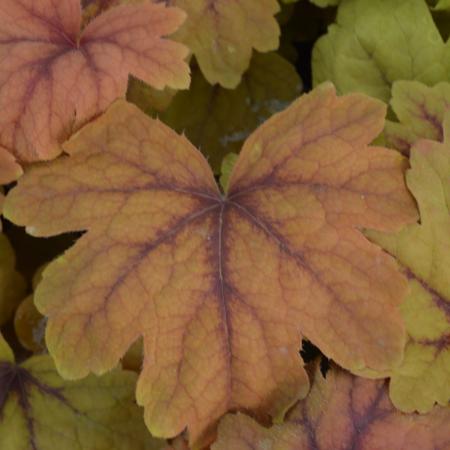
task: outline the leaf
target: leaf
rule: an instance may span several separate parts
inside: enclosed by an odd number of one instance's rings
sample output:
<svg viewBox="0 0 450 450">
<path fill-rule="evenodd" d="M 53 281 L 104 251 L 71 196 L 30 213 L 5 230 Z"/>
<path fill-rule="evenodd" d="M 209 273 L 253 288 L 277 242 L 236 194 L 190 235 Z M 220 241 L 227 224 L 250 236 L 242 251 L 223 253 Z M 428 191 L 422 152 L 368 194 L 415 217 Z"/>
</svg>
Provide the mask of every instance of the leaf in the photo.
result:
<svg viewBox="0 0 450 450">
<path fill-rule="evenodd" d="M 383 128 L 385 108 L 380 102 L 358 94 L 339 98 L 329 83 L 304 96 L 266 122 L 247 139 L 231 175 L 226 197 L 220 194 L 208 164 L 187 139 L 123 101 L 116 102 L 100 119 L 84 128 L 63 147 L 70 156 L 30 170 L 9 193 L 5 205 L 6 216 L 36 236 L 48 236 L 73 230 L 88 230 L 69 251 L 48 266 L 36 292 L 36 305 L 48 317 L 47 344 L 63 377 L 80 378 L 92 371 L 101 374 L 112 368 L 137 338 L 143 335 L 145 356 L 137 392 L 138 403 L 145 406 L 146 423 L 153 435 L 170 437 L 188 428 L 192 447 L 202 446 L 217 419 L 228 410 L 243 408 L 280 419 L 296 399 L 305 395 L 309 385 L 298 352 L 303 335 L 340 364 L 352 370 L 368 367 L 380 371 L 397 365 L 402 357 L 405 333 L 397 305 L 406 293 L 407 284 L 393 259 L 363 237 L 358 227 L 397 231 L 404 223 L 417 220 L 415 208 L 404 184 L 403 171 L 406 161 L 398 152 L 367 145 Z"/>
<path fill-rule="evenodd" d="M 1 361 L 12 362 L 14 361 L 14 356 L 12 350 L 6 341 L 1 333 L 0 334 L 0 359 Z"/>
<path fill-rule="evenodd" d="M 44 334 L 46 322 L 45 318 L 37 309 L 34 304 L 34 294 L 27 296 L 19 305 L 15 312 L 14 319 L 14 328 L 17 339 L 24 348 L 34 353 L 40 353 L 46 350 L 44 339 Z M 42 265 L 35 273 L 32 280 L 32 289 L 35 290 L 42 277 L 42 272 L 46 265 Z"/>
<path fill-rule="evenodd" d="M 4 325 L 12 316 L 13 313 L 18 304 L 25 294 L 25 283 L 23 277 L 15 270 L 15 256 L 14 251 L 6 236 L 2 233 L 0 233 L 0 326 Z"/>
<path fill-rule="evenodd" d="M 223 157 L 230 152 L 238 153 L 246 137 L 265 120 L 291 103 L 302 91 L 302 83 L 294 66 L 276 53 L 254 54 L 250 68 L 243 76 L 242 82 L 233 90 L 209 85 L 198 69 L 193 72 L 191 88 L 187 91 L 178 92 L 168 109 L 157 115 L 162 121 L 178 132 L 184 132 L 194 145 L 201 149 L 207 158 L 215 173 L 219 173 Z"/>
<path fill-rule="evenodd" d="M 15 159 L 13 155 L 4 148 L 0 147 L 0 185 L 7 184 L 18 179 L 21 174 L 22 176 L 22 169 Z"/>
<path fill-rule="evenodd" d="M 119 449 L 124 450 L 155 450 L 163 448 L 163 443 L 150 437 L 144 425 L 139 408 L 135 405 L 133 392 L 137 376 L 132 372 L 116 370 L 100 378 L 92 376 L 78 382 L 63 381 L 57 373 L 50 357 L 46 355 L 32 357 L 21 364 L 14 363 L 12 352 L 0 334 L 0 448 L 10 450 L 32 449 L 37 450 L 53 450 L 57 448 L 68 450 L 90 449 L 105 450 Z"/>
<path fill-rule="evenodd" d="M 280 9 L 277 0 L 259 0 L 256 5 L 255 0 L 239 0 L 231 3 L 227 0 L 170 0 L 169 3 L 182 9 L 187 13 L 188 17 L 186 21 L 173 37 L 188 46 L 195 56 L 203 74 L 210 84 L 218 83 L 223 87 L 233 89 L 240 83 L 242 74 L 248 69 L 253 49 L 262 52 L 266 52 L 278 49 L 280 29 L 274 16 Z"/>
<path fill-rule="evenodd" d="M 127 100 L 136 105 L 141 109 L 150 113 L 154 111 L 161 112 L 168 108 L 174 97 L 177 92 L 176 90 L 170 88 L 166 88 L 162 90 L 158 90 L 153 88 L 140 80 L 134 78 L 130 78 L 127 93 Z"/>
<path fill-rule="evenodd" d="M 19 304 L 15 312 L 14 319 L 14 329 L 18 340 L 24 348 L 34 353 L 41 353 L 46 350 L 44 339 L 44 333 L 46 322 L 45 317 L 42 316 L 34 305 L 33 295 L 29 295 Z"/>
<path fill-rule="evenodd" d="M 436 5 L 433 9 L 439 11 L 450 11 L 450 0 L 438 0 L 437 4 Z"/>
<path fill-rule="evenodd" d="M 218 441 L 212 446 L 212 450 L 328 450 L 357 448 L 363 450 L 446 450 L 450 443 L 450 409 L 436 407 L 427 415 L 405 415 L 396 410 L 390 402 L 384 381 L 374 381 L 355 377 L 333 366 L 324 379 L 318 368 L 315 372 L 313 386 L 307 399 L 297 404 L 284 424 L 274 426 L 268 429 L 261 426 L 249 417 L 242 414 L 226 416 L 220 423 Z"/>
<path fill-rule="evenodd" d="M 13 156 L 5 149 L 0 146 L 0 185 L 7 184 L 17 179 L 23 173 L 22 169 Z M 4 199 L 3 192 L 0 187 L 0 213 L 1 215 L 3 201 Z M 1 232 L 2 226 L 0 221 L 0 230 Z"/>
<path fill-rule="evenodd" d="M 50 0 L 2 0 L 0 12 L 0 108 L 3 112 L 0 118 L 0 145 L 12 152 L 19 161 L 26 162 L 53 158 L 61 152 L 61 144 L 75 129 L 104 110 L 115 98 L 125 96 L 129 72 L 160 90 L 166 85 L 176 88 L 186 88 L 189 83 L 188 65 L 183 61 L 188 49 L 181 45 L 163 38 L 176 30 L 184 19 L 184 12 L 148 1 L 137 5 L 124 5 L 109 10 L 93 21 L 80 33 L 81 8 L 79 0 L 54 1 Z"/>
<path fill-rule="evenodd" d="M 426 412 L 430 410 L 435 402 L 446 406 L 450 400 L 450 386 L 448 382 L 450 375 L 450 171 L 450 112 L 446 112 L 445 131 L 445 143 L 440 143 L 422 139 L 413 146 L 410 159 L 411 167 L 407 174 L 407 184 L 418 202 L 420 214 L 420 223 L 409 226 L 395 234 L 368 233 L 369 237 L 379 244 L 400 261 L 409 280 L 410 292 L 401 307 L 405 321 L 409 338 L 405 350 L 405 357 L 401 366 L 395 369 L 390 382 L 390 395 L 393 402 L 400 410 Z"/>
<path fill-rule="evenodd" d="M 221 174 L 220 179 L 220 184 L 224 192 L 227 192 L 228 188 L 229 180 L 234 166 L 238 159 L 238 155 L 234 153 L 228 153 L 224 158 L 222 162 Z"/>
<path fill-rule="evenodd" d="M 88 24 L 89 22 L 102 13 L 113 7 L 124 5 L 143 3 L 148 0 L 81 0 L 82 16 L 82 28 Z M 155 0 L 151 0 L 155 3 L 157 3 Z"/>
<path fill-rule="evenodd" d="M 333 81 L 339 93 L 359 91 L 388 102 L 391 97 L 391 84 L 397 80 L 417 80 L 429 85 L 450 80 L 450 42 L 444 43 L 434 23 L 425 0 L 343 0 L 338 8 L 337 23 L 329 27 L 327 35 L 319 39 L 314 47 L 312 60 L 314 81 L 316 85 L 326 80 Z"/>
<path fill-rule="evenodd" d="M 310 0 L 311 2 L 317 6 L 324 8 L 325 7 L 336 6 L 342 1 L 340 0 Z"/>
<path fill-rule="evenodd" d="M 414 81 L 398 81 L 393 84 L 391 105 L 400 123 L 387 121 L 385 129 L 385 134 L 388 144 L 400 150 L 405 153 L 408 153 L 411 146 L 419 139 L 423 138 L 438 141 L 443 141 L 443 129 L 442 125 L 445 112 L 450 108 L 450 83 L 439 83 L 432 87 L 428 87 L 421 83 Z"/>
</svg>

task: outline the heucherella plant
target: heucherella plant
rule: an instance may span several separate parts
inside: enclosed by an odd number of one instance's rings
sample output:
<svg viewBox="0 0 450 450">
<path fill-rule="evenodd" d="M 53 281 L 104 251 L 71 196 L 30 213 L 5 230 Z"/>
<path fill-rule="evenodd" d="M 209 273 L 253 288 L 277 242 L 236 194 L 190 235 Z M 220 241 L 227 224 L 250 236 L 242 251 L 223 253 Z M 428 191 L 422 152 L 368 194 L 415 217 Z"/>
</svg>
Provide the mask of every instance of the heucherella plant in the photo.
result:
<svg viewBox="0 0 450 450">
<path fill-rule="evenodd" d="M 450 12 L 445 1 L 405 0 L 232 0 L 3 0 L 0 5 L 0 199 L 3 222 L 0 238 L 0 446 L 8 450 L 140 450 L 327 450 L 359 448 L 366 450 L 448 450 L 450 441 Z"/>
</svg>

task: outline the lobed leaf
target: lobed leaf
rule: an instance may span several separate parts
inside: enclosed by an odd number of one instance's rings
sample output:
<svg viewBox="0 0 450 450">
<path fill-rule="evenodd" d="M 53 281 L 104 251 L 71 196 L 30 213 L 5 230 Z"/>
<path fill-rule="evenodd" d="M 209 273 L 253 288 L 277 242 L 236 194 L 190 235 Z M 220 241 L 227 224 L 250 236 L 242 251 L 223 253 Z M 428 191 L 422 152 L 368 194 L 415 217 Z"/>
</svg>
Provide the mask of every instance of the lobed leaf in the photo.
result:
<svg viewBox="0 0 450 450">
<path fill-rule="evenodd" d="M 188 46 L 195 56 L 203 74 L 210 84 L 218 83 L 223 87 L 233 89 L 240 83 L 242 74 L 248 69 L 253 49 L 264 52 L 278 49 L 280 29 L 274 16 L 280 8 L 277 0 L 260 0 L 256 3 L 252 0 L 239 0 L 231 2 L 227 0 L 169 0 L 169 4 L 174 5 L 184 10 L 188 17 L 185 23 L 175 35 L 176 39 Z"/>
<path fill-rule="evenodd" d="M 5 215 L 37 237 L 77 230 L 88 230 L 71 249 L 47 267 L 35 295 L 38 308 L 48 317 L 47 344 L 63 377 L 80 378 L 92 371 L 101 374 L 114 367 L 133 342 L 143 335 L 144 362 L 137 389 L 137 401 L 144 406 L 147 425 L 155 436 L 175 436 L 188 427 L 192 447 L 204 445 L 216 421 L 228 410 L 244 409 L 271 415 L 278 421 L 289 407 L 308 391 L 308 380 L 298 352 L 303 335 L 330 357 L 349 370 L 390 370 L 402 360 L 405 333 L 398 307 L 408 288 L 393 259 L 363 237 L 361 227 L 389 231 L 416 220 L 416 209 L 402 179 L 406 161 L 398 152 L 367 145 L 383 128 L 385 108 L 380 102 L 358 94 L 338 98 L 329 83 L 304 96 L 263 124 L 247 139 L 232 172 L 226 196 L 221 195 L 205 158 L 182 136 L 123 101 L 116 102 L 101 118 L 85 127 L 63 146 L 69 155 L 31 170 L 8 195 L 5 206 Z"/>
<path fill-rule="evenodd" d="M 147 1 L 134 5 L 123 5 L 109 10 L 94 19 L 80 32 L 81 10 L 79 0 L 54 1 L 50 0 L 2 0 L 0 7 L 0 108 L 2 112 L 0 119 L 0 144 L 22 162 L 27 162 L 53 158 L 61 152 L 61 144 L 75 129 L 101 112 L 115 99 L 125 95 L 128 79 L 130 73 L 159 89 L 167 85 L 177 88 L 186 88 L 189 83 L 188 65 L 183 61 L 187 54 L 187 48 L 164 38 L 174 32 L 185 18 L 183 11 Z"/>
<path fill-rule="evenodd" d="M 420 223 L 409 226 L 397 233 L 384 235 L 380 233 L 371 232 L 367 235 L 400 261 L 409 280 L 410 292 L 401 307 L 407 328 L 408 340 L 405 351 L 405 357 L 401 365 L 394 369 L 390 385 L 390 395 L 394 404 L 403 411 L 430 411 L 435 402 L 447 406 L 450 401 L 450 313 L 450 112 L 446 113 L 444 124 L 444 142 L 440 143 L 428 140 L 420 140 L 412 147 L 410 160 L 411 168 L 407 174 L 407 184 L 418 202 L 420 214 Z"/>
<path fill-rule="evenodd" d="M 381 381 L 373 381 L 355 377 L 333 366 L 324 378 L 317 367 L 314 376 L 314 383 L 308 398 L 295 406 L 285 423 L 266 429 L 249 417 L 242 414 L 226 416 L 220 423 L 218 441 L 212 446 L 212 450 L 328 450 L 357 448 L 363 450 L 445 450 L 450 444 L 450 409 L 436 407 L 427 415 L 405 415 L 396 410 L 389 400 L 385 383 Z"/>
<path fill-rule="evenodd" d="M 444 136 L 443 127 L 444 114 L 450 107 L 450 83 L 444 82 L 439 83 L 432 87 L 428 87 L 421 83 L 414 81 L 398 81 L 393 84 L 391 105 L 400 123 L 388 121 L 386 122 L 385 131 L 386 142 L 394 147 L 405 153 L 409 152 L 410 147 L 419 139 L 429 139 L 442 142 Z"/>
<path fill-rule="evenodd" d="M 0 334 L 0 448 L 10 450 L 52 450 L 59 448 L 66 450 L 75 450 L 93 448 L 100 450 L 155 450 L 163 448 L 164 443 L 150 437 L 144 425 L 140 411 L 134 401 L 133 393 L 136 377 L 133 372 L 115 370 L 100 378 L 92 376 L 78 382 L 63 381 L 57 373 L 51 358 L 47 355 L 31 357 L 20 365 L 15 363 L 11 349 Z"/>
<path fill-rule="evenodd" d="M 273 114 L 283 109 L 298 96 L 302 89 L 302 82 L 296 71 L 294 66 L 276 53 L 254 54 L 249 70 L 243 76 L 241 83 L 233 90 L 225 89 L 217 85 L 210 86 L 198 69 L 193 71 L 191 88 L 187 91 L 178 93 L 168 108 L 157 115 L 161 120 L 176 131 L 185 133 L 192 143 L 201 149 L 215 173 L 219 173 L 223 157 L 230 152 L 239 152 L 243 142 L 254 129 Z"/>
<path fill-rule="evenodd" d="M 335 84 L 339 93 L 362 92 L 387 102 L 391 99 L 391 84 L 397 80 L 416 80 L 429 85 L 450 80 L 450 41 L 444 42 L 433 20 L 425 0 L 342 0 L 339 5 L 336 23 L 330 26 L 326 35 L 319 39 L 315 45 L 312 58 L 314 84 L 318 84 L 330 79 Z"/>
</svg>

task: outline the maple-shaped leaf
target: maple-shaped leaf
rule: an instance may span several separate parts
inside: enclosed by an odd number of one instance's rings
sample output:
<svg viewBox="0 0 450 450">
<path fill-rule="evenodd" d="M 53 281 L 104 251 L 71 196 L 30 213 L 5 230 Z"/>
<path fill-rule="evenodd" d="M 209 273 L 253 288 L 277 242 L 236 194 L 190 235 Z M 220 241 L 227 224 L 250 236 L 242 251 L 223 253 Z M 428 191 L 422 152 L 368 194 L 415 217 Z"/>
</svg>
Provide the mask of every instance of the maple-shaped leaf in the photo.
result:
<svg viewBox="0 0 450 450">
<path fill-rule="evenodd" d="M 330 26 L 327 34 L 319 39 L 314 47 L 312 59 L 314 84 L 329 80 L 333 81 L 339 93 L 354 92 L 363 92 L 386 102 L 391 98 L 391 84 L 397 80 L 416 80 L 431 85 L 441 81 L 450 80 L 450 41 L 444 42 L 424 0 L 342 0 L 339 5 L 336 23 Z"/>
<path fill-rule="evenodd" d="M 421 412 L 429 411 L 435 402 L 446 406 L 450 401 L 450 206 L 450 112 L 446 113 L 444 124 L 444 143 L 435 142 L 428 140 L 420 140 L 412 147 L 410 160 L 412 168 L 407 172 L 407 184 L 418 202 L 420 213 L 420 224 L 410 225 L 398 233 L 388 235 L 371 232 L 367 235 L 400 261 L 409 280 L 410 292 L 401 306 L 402 313 L 405 319 L 409 339 L 406 346 L 404 359 L 401 365 L 395 369 L 390 382 L 390 395 L 395 405 L 405 411 L 417 410 Z"/>
<path fill-rule="evenodd" d="M 439 83 L 432 87 L 428 87 L 421 83 L 414 81 L 398 81 L 393 84 L 391 105 L 400 123 L 389 121 L 386 122 L 385 131 L 386 142 L 405 153 L 409 152 L 410 147 L 419 139 L 423 138 L 438 141 L 443 141 L 443 121 L 445 112 L 450 108 L 450 83 L 444 82 Z"/>
<path fill-rule="evenodd" d="M 69 156 L 31 170 L 7 196 L 4 214 L 36 237 L 88 229 L 75 246 L 47 267 L 35 295 L 37 306 L 48 317 L 47 344 L 63 377 L 76 378 L 110 370 L 138 337 L 143 336 L 145 356 L 137 392 L 138 402 L 146 407 L 146 421 L 154 436 L 173 436 L 188 428 L 193 447 L 200 445 L 217 419 L 229 409 L 242 408 L 268 413 L 279 419 L 297 398 L 305 395 L 309 384 L 298 353 L 302 336 L 306 336 L 330 357 L 349 369 L 387 370 L 400 363 L 406 335 L 397 306 L 406 293 L 407 283 L 392 258 L 366 239 L 358 228 L 394 230 L 416 219 L 416 209 L 403 181 L 406 159 L 397 152 L 367 145 L 383 128 L 385 107 L 381 102 L 359 94 L 338 98 L 329 83 L 302 97 L 257 129 L 246 141 L 231 174 L 226 195 L 221 195 L 205 158 L 185 138 L 125 101 L 116 102 L 101 118 L 83 128 L 64 147 Z"/>
<path fill-rule="evenodd" d="M 15 363 L 12 351 L 0 333 L 0 448 L 6 450 L 53 450 L 57 449 L 72 450 L 88 449 L 107 450 L 161 450 L 164 446 L 164 442 L 153 438 L 149 435 L 142 419 L 141 412 L 134 400 L 134 390 L 136 379 L 134 372 L 115 370 L 99 378 L 92 376 L 77 382 L 64 381 L 57 373 L 52 360 L 48 355 L 34 356 L 19 365 Z"/>
<path fill-rule="evenodd" d="M 243 76 L 241 83 L 233 90 L 225 89 L 217 85 L 211 87 L 198 69 L 193 71 L 191 87 L 188 91 L 179 92 L 165 111 L 158 113 L 158 117 L 165 123 L 180 133 L 184 132 L 191 142 L 199 148 L 207 158 L 215 173 L 219 173 L 223 157 L 230 152 L 239 152 L 243 142 L 254 129 L 273 114 L 283 109 L 298 96 L 302 89 L 302 82 L 293 65 L 276 53 L 254 54 L 250 68 Z"/>
<path fill-rule="evenodd" d="M 0 6 L 0 110 L 0 144 L 23 162 L 53 158 L 61 152 L 60 143 L 66 139 L 74 129 L 101 112 L 114 100 L 125 95 L 129 73 L 160 89 L 167 85 L 178 88 L 186 88 L 189 83 L 189 69 L 184 60 L 188 50 L 182 45 L 163 38 L 175 31 L 184 20 L 185 15 L 181 10 L 146 1 L 135 5 L 123 5 L 109 10 L 96 18 L 80 31 L 81 9 L 79 0 L 56 1 L 52 0 L 2 0 Z"/>
<path fill-rule="evenodd" d="M 220 423 L 218 441 L 212 446 L 212 450 L 333 450 L 339 449 L 384 450 L 445 450 L 450 448 L 450 409 L 446 408 L 436 407 L 427 415 L 412 414 L 406 415 L 395 409 L 389 399 L 386 385 L 383 380 L 376 381 L 355 377 L 333 366 L 324 377 L 318 367 L 314 374 L 312 389 L 306 400 L 299 402 L 290 413 L 285 423 L 266 429 L 249 417 L 242 414 L 226 416 Z"/>
<path fill-rule="evenodd" d="M 238 0 L 231 2 L 227 0 L 166 0 L 168 4 L 176 6 L 184 10 L 187 14 L 187 19 L 173 37 L 187 45 L 195 56 L 203 74 L 210 84 L 218 83 L 227 88 L 233 89 L 239 84 L 242 74 L 248 69 L 253 49 L 263 52 L 267 52 L 278 48 L 280 30 L 274 15 L 279 11 L 279 5 L 277 0 L 246 0 Z"/>
<path fill-rule="evenodd" d="M 11 245 L 6 236 L 2 233 L 0 233 L 0 327 L 10 319 L 23 296 L 25 292 L 25 282 L 22 276 L 17 272 L 15 267 L 16 263 L 15 253 Z"/>
</svg>

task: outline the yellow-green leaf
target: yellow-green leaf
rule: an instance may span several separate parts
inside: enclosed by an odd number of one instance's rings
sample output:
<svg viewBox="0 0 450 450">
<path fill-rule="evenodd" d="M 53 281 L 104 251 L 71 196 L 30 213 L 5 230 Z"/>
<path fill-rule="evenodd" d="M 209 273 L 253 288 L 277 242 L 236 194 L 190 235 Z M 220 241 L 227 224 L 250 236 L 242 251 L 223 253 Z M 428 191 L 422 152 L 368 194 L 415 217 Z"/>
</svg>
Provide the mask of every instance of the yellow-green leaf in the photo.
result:
<svg viewBox="0 0 450 450">
<path fill-rule="evenodd" d="M 310 0 L 311 2 L 312 3 L 320 7 L 322 7 L 337 6 L 340 2 L 342 0 Z"/>
<path fill-rule="evenodd" d="M 410 160 L 412 168 L 407 172 L 407 184 L 418 202 L 420 213 L 420 223 L 407 226 L 403 231 L 389 235 L 372 232 L 368 233 L 369 237 L 397 258 L 404 267 L 405 272 L 409 279 L 410 292 L 401 307 L 409 338 L 405 351 L 405 357 L 401 366 L 394 370 L 390 384 L 391 399 L 397 407 L 405 411 L 429 411 L 435 402 L 446 406 L 450 399 L 450 191 L 450 112 L 447 112 L 444 123 L 444 144 L 428 140 L 420 140 L 412 147 Z"/>
<path fill-rule="evenodd" d="M 238 159 L 238 155 L 234 153 L 228 153 L 224 158 L 222 164 L 221 172 L 220 183 L 225 193 L 226 192 L 227 192 L 229 180 L 232 170 L 235 164 Z"/>
<path fill-rule="evenodd" d="M 274 16 L 280 8 L 277 0 L 239 0 L 235 1 L 223 0 L 170 0 L 170 4 L 178 7 L 184 10 L 188 16 L 187 20 L 177 32 L 174 37 L 188 46 L 194 54 L 205 77 L 212 84 L 218 83 L 227 88 L 235 88 L 239 83 L 242 75 L 249 66 L 253 49 L 263 52 L 278 49 L 280 29 Z"/>
<path fill-rule="evenodd" d="M 397 80 L 417 80 L 430 85 L 450 79 L 450 42 L 445 43 L 432 19 L 428 6 L 424 0 L 343 0 L 339 6 L 336 24 L 330 26 L 326 35 L 318 40 L 313 51 L 313 76 L 315 85 L 327 80 L 333 81 L 339 93 L 354 92 L 363 92 L 387 102 L 391 96 L 391 84 Z"/>
<path fill-rule="evenodd" d="M 438 11 L 450 11 L 450 0 L 439 0 L 435 6 L 434 9 Z"/>
<path fill-rule="evenodd" d="M 429 87 L 417 81 L 398 81 L 393 84 L 391 105 L 400 123 L 389 121 L 386 122 L 385 131 L 385 136 L 388 144 L 406 153 L 415 142 L 421 138 L 431 139 L 437 141 L 443 141 L 443 126 L 444 114 L 450 107 L 450 83 L 446 82 L 439 83 L 432 87 Z"/>
<path fill-rule="evenodd" d="M 134 391 L 137 376 L 132 372 L 115 370 L 101 377 L 90 376 L 78 382 L 65 381 L 57 373 L 51 358 L 47 355 L 32 357 L 20 365 L 13 363 L 11 350 L 0 335 L 0 449 L 5 450 L 156 450 L 164 448 L 164 442 L 151 437 L 145 427 L 141 411 L 134 402 Z"/>
<path fill-rule="evenodd" d="M 180 91 L 167 110 L 159 114 L 159 118 L 176 131 L 184 133 L 206 156 L 215 173 L 219 173 L 224 155 L 231 152 L 238 153 L 246 137 L 259 125 L 273 114 L 283 109 L 301 93 L 302 83 L 293 65 L 276 53 L 254 54 L 250 68 L 244 75 L 241 83 L 233 90 L 225 89 L 219 86 L 210 86 L 197 68 L 193 71 L 190 91 Z"/>
<path fill-rule="evenodd" d="M 14 357 L 13 352 L 9 345 L 6 341 L 0 331 L 0 361 L 14 362 Z"/>
</svg>

